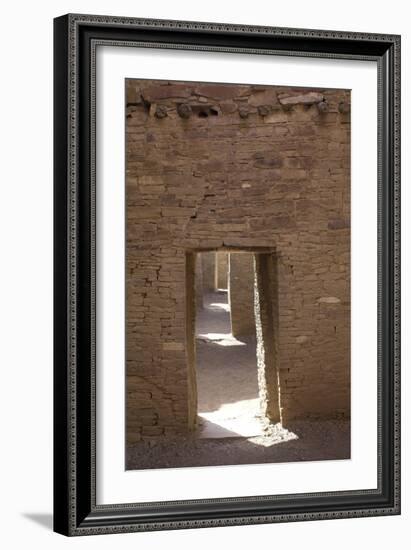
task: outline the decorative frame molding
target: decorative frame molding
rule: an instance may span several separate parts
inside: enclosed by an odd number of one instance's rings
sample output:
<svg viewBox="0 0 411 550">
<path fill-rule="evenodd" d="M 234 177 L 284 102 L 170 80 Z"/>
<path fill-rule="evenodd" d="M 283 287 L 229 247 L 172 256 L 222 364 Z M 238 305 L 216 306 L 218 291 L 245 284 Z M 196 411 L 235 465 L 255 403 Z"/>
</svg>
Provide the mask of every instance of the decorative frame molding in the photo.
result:
<svg viewBox="0 0 411 550">
<path fill-rule="evenodd" d="M 55 258 L 54 459 L 54 530 L 65 535 L 81 535 L 323 519 L 400 514 L 400 36 L 390 35 L 223 24 L 70 14 L 54 19 L 55 136 L 54 157 Z M 96 47 L 102 45 L 148 47 L 376 61 L 378 68 L 378 489 L 371 490 L 165 502 L 110 505 L 96 505 L 95 392 L 95 157 L 95 109 Z"/>
</svg>

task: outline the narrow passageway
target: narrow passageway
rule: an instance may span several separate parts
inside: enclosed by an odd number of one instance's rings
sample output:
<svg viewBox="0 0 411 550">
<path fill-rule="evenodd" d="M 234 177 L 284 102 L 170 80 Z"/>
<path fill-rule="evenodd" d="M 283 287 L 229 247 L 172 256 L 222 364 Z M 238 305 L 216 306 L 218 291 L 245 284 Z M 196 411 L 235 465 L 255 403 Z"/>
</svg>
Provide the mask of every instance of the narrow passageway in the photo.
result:
<svg viewBox="0 0 411 550">
<path fill-rule="evenodd" d="M 256 350 L 256 336 L 252 334 L 236 339 L 231 333 L 230 314 L 227 291 L 222 289 L 205 293 L 203 297 L 203 308 L 197 308 L 196 329 L 196 355 L 199 427 L 197 437 L 202 438 L 246 437 L 262 435 L 258 391 Z"/>
<path fill-rule="evenodd" d="M 267 411 L 267 383 L 273 383 L 272 378 L 266 376 L 267 369 L 275 366 L 272 361 L 268 363 L 265 354 L 261 355 L 263 305 L 262 297 L 271 303 L 260 278 L 268 273 L 262 256 L 257 259 L 243 252 L 215 253 L 208 251 L 197 255 L 196 262 L 191 262 L 190 283 L 196 301 L 189 299 L 189 315 L 190 363 L 196 383 L 192 387 L 196 391 L 195 412 L 198 424 L 187 432 L 135 443 L 127 452 L 127 469 L 168 468 L 273 463 L 350 458 L 350 424 L 344 420 L 298 420 L 283 426 L 278 422 L 270 421 Z M 256 339 L 256 317 L 258 329 L 259 352 L 257 361 Z M 259 383 L 265 401 L 260 404 Z"/>
</svg>

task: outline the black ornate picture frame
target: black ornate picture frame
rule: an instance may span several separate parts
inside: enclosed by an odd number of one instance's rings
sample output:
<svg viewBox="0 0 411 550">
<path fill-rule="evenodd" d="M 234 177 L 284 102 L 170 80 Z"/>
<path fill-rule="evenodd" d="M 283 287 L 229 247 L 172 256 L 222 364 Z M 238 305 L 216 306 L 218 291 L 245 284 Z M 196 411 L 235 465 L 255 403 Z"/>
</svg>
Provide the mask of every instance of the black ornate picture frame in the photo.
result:
<svg viewBox="0 0 411 550">
<path fill-rule="evenodd" d="M 54 238 L 55 242 L 54 281 L 54 531 L 68 536 L 295 521 L 400 514 L 400 105 L 400 36 L 389 35 L 129 18 L 69 14 L 54 20 Z M 95 137 L 96 47 L 104 43 L 120 47 L 125 45 L 190 50 L 376 61 L 378 69 L 378 289 L 378 488 L 324 493 L 253 496 L 139 503 L 137 493 L 135 504 L 96 505 L 96 238 L 96 162 Z"/>
</svg>

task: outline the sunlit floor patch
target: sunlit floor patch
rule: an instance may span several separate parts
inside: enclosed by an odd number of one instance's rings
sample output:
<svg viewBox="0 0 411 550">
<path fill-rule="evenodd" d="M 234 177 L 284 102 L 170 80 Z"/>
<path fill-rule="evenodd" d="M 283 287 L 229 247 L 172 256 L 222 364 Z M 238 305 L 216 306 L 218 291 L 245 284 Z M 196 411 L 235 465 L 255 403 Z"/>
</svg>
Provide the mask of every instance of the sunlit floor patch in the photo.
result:
<svg viewBox="0 0 411 550">
<path fill-rule="evenodd" d="M 222 405 L 218 410 L 207 412 L 198 412 L 199 421 L 198 438 L 204 438 L 244 437 L 263 435 L 262 425 L 259 414 L 259 399 L 251 399 Z"/>
<path fill-rule="evenodd" d="M 222 310 L 226 312 L 230 312 L 230 307 L 228 303 L 218 302 L 212 302 L 207 305 L 207 309 L 213 310 L 215 311 Z"/>
<path fill-rule="evenodd" d="M 258 411 L 258 400 L 247 400 L 242 402 L 225 405 L 216 411 L 199 413 L 199 423 L 197 437 L 200 439 L 216 439 L 240 437 L 246 438 L 255 445 L 267 447 L 298 439 L 298 435 L 284 428 L 281 424 L 271 424 L 263 420 Z"/>
<path fill-rule="evenodd" d="M 298 435 L 290 431 L 283 427 L 280 423 L 274 424 L 264 421 L 263 424 L 263 435 L 255 437 L 249 439 L 249 441 L 256 445 L 267 447 L 299 439 Z"/>
<path fill-rule="evenodd" d="M 210 332 L 208 333 L 201 333 L 197 335 L 197 339 L 201 340 L 207 343 L 208 342 L 222 346 L 244 346 L 247 344 L 237 339 L 230 333 L 224 333 Z"/>
</svg>

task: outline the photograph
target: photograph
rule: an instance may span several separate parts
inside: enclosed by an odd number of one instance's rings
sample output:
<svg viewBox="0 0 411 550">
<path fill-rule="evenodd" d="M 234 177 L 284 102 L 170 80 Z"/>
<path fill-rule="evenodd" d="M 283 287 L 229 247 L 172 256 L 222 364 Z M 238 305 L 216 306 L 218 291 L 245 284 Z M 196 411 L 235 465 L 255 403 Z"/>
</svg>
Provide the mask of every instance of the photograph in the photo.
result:
<svg viewBox="0 0 411 550">
<path fill-rule="evenodd" d="M 73 550 L 248 550 L 267 545 L 294 550 L 357 550 L 404 550 L 411 531 L 411 483 L 404 482 L 411 410 L 401 366 L 410 360 L 406 323 L 411 307 L 411 292 L 406 292 L 410 263 L 411 192 L 401 193 L 401 147 L 411 143 L 411 111 L 400 95 L 411 88 L 410 56 L 411 36 L 408 4 L 395 0 L 386 5 L 348 0 L 337 6 L 308 2 L 194 2 L 189 0 L 46 2 L 4 3 L 1 122 L 4 135 L 2 213 L 2 362 L 6 375 L 2 396 L 2 539 L 4 549 L 68 550 L 72 540 Z"/>
<path fill-rule="evenodd" d="M 351 364 L 350 280 L 351 94 L 350 89 L 291 87 L 246 83 L 216 83 L 125 78 L 125 240 L 126 470 L 338 460 L 350 460 Z"/>
<path fill-rule="evenodd" d="M 54 19 L 54 457 L 54 532 L 74 536 L 400 515 L 400 34 L 294 27 L 67 13 Z"/>
</svg>

